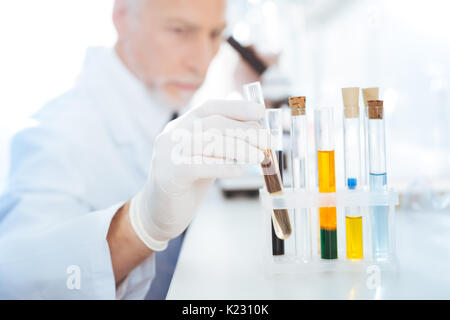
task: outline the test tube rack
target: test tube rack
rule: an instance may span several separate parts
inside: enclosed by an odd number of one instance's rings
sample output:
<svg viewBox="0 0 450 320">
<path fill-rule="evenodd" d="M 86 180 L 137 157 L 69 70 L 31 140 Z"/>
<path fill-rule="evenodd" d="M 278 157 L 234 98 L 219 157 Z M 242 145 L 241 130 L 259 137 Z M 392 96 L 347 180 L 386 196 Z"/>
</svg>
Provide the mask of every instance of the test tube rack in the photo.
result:
<svg viewBox="0 0 450 320">
<path fill-rule="evenodd" d="M 375 265 L 379 266 L 381 270 L 396 271 L 397 263 L 395 248 L 395 208 L 399 201 L 398 193 L 393 189 L 377 192 L 366 190 L 355 190 L 339 189 L 334 193 L 321 193 L 317 190 L 295 190 L 291 188 L 285 188 L 283 194 L 270 194 L 264 189 L 260 189 L 260 199 L 264 209 L 263 220 L 264 239 L 263 262 L 266 274 L 283 274 L 321 272 L 338 272 L 342 271 L 365 272 L 368 266 Z M 322 259 L 320 254 L 319 225 L 318 212 L 320 207 L 337 207 L 338 259 Z M 370 208 L 374 206 L 383 206 L 388 207 L 389 239 L 389 251 L 386 259 L 380 260 L 373 257 L 371 246 Z M 360 207 L 363 219 L 363 246 L 364 254 L 363 259 L 353 260 L 346 258 L 345 207 Z M 287 209 L 293 224 L 293 231 L 290 237 L 285 240 L 286 251 L 284 255 L 272 256 L 270 226 L 273 209 Z M 300 256 L 296 250 L 299 244 L 298 226 L 300 210 L 296 209 L 306 209 L 310 218 L 311 256 L 307 258 Z"/>
</svg>

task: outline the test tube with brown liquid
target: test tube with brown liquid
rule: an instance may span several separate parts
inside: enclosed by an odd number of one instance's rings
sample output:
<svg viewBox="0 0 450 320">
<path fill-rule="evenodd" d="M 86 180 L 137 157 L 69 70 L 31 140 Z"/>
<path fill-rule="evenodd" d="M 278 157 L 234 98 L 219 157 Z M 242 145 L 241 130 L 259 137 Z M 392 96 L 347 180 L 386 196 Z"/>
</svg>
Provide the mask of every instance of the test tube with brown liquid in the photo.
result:
<svg viewBox="0 0 450 320">
<path fill-rule="evenodd" d="M 277 158 L 274 151 L 271 149 L 266 149 L 264 152 L 265 157 L 261 165 L 263 173 L 265 185 L 268 192 L 272 195 L 283 193 L 283 187 L 280 173 Z M 283 240 L 288 239 L 292 232 L 292 229 L 287 209 L 274 209 L 272 215 L 272 219 L 276 236 Z M 247 100 L 257 103 L 265 105 L 261 86 L 259 82 L 253 82 L 244 86 L 244 92 Z M 262 119 L 261 124 L 264 128 L 268 129 L 266 119 Z"/>
</svg>

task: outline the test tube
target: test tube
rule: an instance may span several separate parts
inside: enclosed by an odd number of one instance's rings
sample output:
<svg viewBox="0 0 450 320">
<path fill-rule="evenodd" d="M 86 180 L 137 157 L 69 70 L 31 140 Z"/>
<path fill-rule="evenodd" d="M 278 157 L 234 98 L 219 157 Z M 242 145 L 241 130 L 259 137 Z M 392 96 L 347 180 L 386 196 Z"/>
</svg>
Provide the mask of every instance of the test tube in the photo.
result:
<svg viewBox="0 0 450 320">
<path fill-rule="evenodd" d="M 265 158 L 261 164 L 265 184 L 267 191 L 271 194 L 283 194 L 283 187 L 279 168 L 277 159 L 273 149 L 264 149 Z M 272 215 L 272 220 L 276 236 L 280 239 L 285 240 L 291 235 L 292 230 L 287 209 L 274 209 Z M 255 82 L 244 85 L 244 92 L 247 99 L 249 101 L 265 105 L 261 86 L 259 82 Z M 268 129 L 267 118 L 266 116 L 260 122 L 261 126 L 266 129 Z"/>
<path fill-rule="evenodd" d="M 307 186 L 307 145 L 307 129 L 306 106 L 306 97 L 289 97 L 289 105 L 291 109 L 291 153 L 292 175 L 292 185 L 294 190 L 306 190 Z M 312 255 L 311 250 L 311 240 L 310 217 L 308 213 L 308 209 L 294 209 L 294 216 L 296 251 L 296 255 L 304 261 L 310 260 Z"/>
<path fill-rule="evenodd" d="M 281 181 L 283 181 L 283 139 L 282 120 L 282 116 L 281 109 L 277 108 L 278 109 L 266 109 L 266 116 L 271 136 L 275 139 L 274 147 L 274 151 L 277 157 L 278 163 L 278 168 L 280 173 Z M 284 240 L 282 240 L 276 236 L 275 229 L 272 220 L 271 224 L 272 232 L 272 251 L 273 255 L 284 255 L 285 251 Z"/>
<path fill-rule="evenodd" d="M 329 193 L 336 192 L 335 175 L 335 158 L 334 125 L 333 108 L 322 108 L 315 111 L 316 140 L 317 148 L 319 191 L 321 193 Z M 319 210 L 321 254 L 322 259 L 338 259 L 337 244 L 337 220 L 336 207 L 321 207 Z"/>
<path fill-rule="evenodd" d="M 369 119 L 368 123 L 369 147 L 369 169 L 370 191 L 387 191 L 386 160 L 385 133 L 385 127 L 383 107 L 383 100 L 368 100 L 368 115 Z M 373 258 L 376 260 L 383 260 L 388 258 L 389 250 L 389 237 L 388 210 L 388 206 L 375 206 L 371 208 L 370 221 L 371 219 L 372 248 Z"/>
<path fill-rule="evenodd" d="M 359 110 L 359 88 L 343 88 L 342 91 L 344 107 L 344 150 L 345 172 L 345 184 L 347 189 L 352 190 L 357 189 L 360 183 L 361 165 L 360 131 Z M 347 259 L 363 259 L 363 236 L 362 215 L 359 207 L 345 207 L 346 243 Z"/>
<path fill-rule="evenodd" d="M 363 121 L 362 122 L 364 135 L 363 146 L 362 176 L 361 174 L 362 181 L 361 185 L 365 186 L 369 186 L 369 158 L 368 123 L 369 116 L 368 115 L 368 100 L 379 100 L 379 88 L 375 87 L 371 88 L 366 88 L 362 89 L 362 92 L 364 104 L 364 111 L 362 114 Z"/>
</svg>

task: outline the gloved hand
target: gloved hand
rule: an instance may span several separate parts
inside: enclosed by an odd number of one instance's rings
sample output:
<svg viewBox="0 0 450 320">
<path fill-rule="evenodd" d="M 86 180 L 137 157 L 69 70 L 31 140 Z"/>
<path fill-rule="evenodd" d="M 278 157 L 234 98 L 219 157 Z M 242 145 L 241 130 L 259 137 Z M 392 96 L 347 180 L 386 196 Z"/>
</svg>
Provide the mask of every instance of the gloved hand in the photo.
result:
<svg viewBox="0 0 450 320">
<path fill-rule="evenodd" d="M 166 249 L 169 240 L 175 238 L 184 231 L 190 222 L 197 207 L 205 195 L 215 178 L 228 178 L 240 176 L 243 172 L 243 164 L 260 163 L 265 159 L 263 150 L 270 147 L 271 142 L 269 133 L 256 122 L 264 116 L 264 106 L 246 101 L 217 100 L 209 101 L 168 124 L 155 141 L 149 176 L 144 187 L 130 202 L 130 219 L 133 228 L 141 240 L 152 250 L 159 251 Z"/>
</svg>

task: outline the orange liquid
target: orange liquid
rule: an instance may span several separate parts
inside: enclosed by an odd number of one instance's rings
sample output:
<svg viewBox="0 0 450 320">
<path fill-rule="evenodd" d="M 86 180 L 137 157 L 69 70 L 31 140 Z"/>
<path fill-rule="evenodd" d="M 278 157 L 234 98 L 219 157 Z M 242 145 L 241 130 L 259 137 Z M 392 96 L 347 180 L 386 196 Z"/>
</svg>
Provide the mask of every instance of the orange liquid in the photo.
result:
<svg viewBox="0 0 450 320">
<path fill-rule="evenodd" d="M 319 192 L 324 193 L 330 193 L 336 191 L 335 180 L 335 151 L 318 151 L 318 161 L 319 183 Z M 320 209 L 320 225 L 321 229 L 336 230 L 337 225 L 336 216 L 336 207 L 325 207 Z"/>
</svg>

